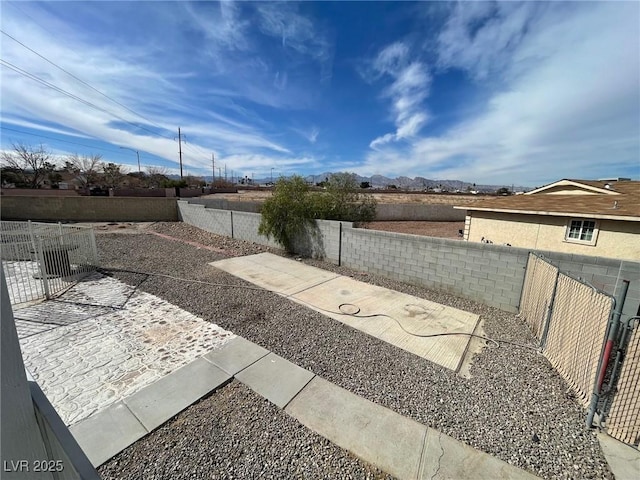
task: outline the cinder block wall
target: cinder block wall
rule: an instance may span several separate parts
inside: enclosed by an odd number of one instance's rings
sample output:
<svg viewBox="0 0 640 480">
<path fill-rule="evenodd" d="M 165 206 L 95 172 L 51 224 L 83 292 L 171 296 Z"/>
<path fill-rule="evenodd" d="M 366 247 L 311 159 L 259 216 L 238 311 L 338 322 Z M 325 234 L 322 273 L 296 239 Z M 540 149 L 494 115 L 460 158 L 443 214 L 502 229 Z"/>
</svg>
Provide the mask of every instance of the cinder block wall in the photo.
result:
<svg viewBox="0 0 640 480">
<path fill-rule="evenodd" d="M 194 198 L 189 200 L 189 203 L 204 205 L 210 208 L 225 210 L 231 210 L 245 212 L 259 213 L 262 205 L 260 202 L 242 201 L 235 201 L 222 198 Z"/>
<path fill-rule="evenodd" d="M 0 209 L 2 220 L 84 221 L 92 222 L 125 221 L 178 221 L 178 211 L 175 199 L 167 198 L 94 197 L 86 196 L 51 197 L 31 196 L 20 196 L 13 197 L 3 195 L 0 201 Z"/>
<path fill-rule="evenodd" d="M 453 205 L 437 204 L 420 204 L 416 203 L 406 204 L 385 204 L 381 203 L 376 206 L 376 212 L 375 221 L 382 221 L 465 221 L 466 210 L 454 209 Z"/>
<path fill-rule="evenodd" d="M 517 312 L 529 254 L 531 250 L 506 246 L 354 228 L 352 223 L 317 220 L 316 232 L 297 246 L 297 251 L 306 255 L 323 258 L 328 261 L 406 282 L 443 290 L 511 312 Z M 560 268 L 564 272 L 581 279 L 610 294 L 619 295 L 623 278 L 632 281 L 622 315 L 626 318 L 637 314 L 640 303 L 640 263 L 606 258 L 542 251 L 536 251 Z M 258 234 L 259 213 L 217 211 L 206 209 L 202 206 L 179 201 L 180 212 L 185 222 L 213 232 L 215 215 L 228 215 L 233 221 L 233 233 L 235 238 L 279 248 L 278 244 Z"/>
<path fill-rule="evenodd" d="M 453 240 L 352 228 L 343 230 L 342 261 L 343 265 L 390 277 L 394 279 L 448 291 L 508 311 L 516 311 L 522 288 L 528 252 L 487 244 L 471 244 L 457 240 Z"/>
<path fill-rule="evenodd" d="M 189 208 L 183 208 L 183 205 L 188 205 L 187 201 L 179 201 L 179 214 L 180 220 L 188 224 L 196 226 L 206 231 L 217 234 L 232 237 L 232 219 L 231 221 L 232 211 L 209 209 L 202 205 L 189 205 Z"/>
<path fill-rule="evenodd" d="M 275 248 L 282 248 L 273 240 L 259 234 L 258 230 L 261 218 L 261 215 L 257 213 L 233 211 L 232 215 L 233 223 L 233 237 L 239 239 Z"/>
<path fill-rule="evenodd" d="M 375 220 L 380 221 L 459 221 L 461 222 L 465 220 L 465 210 L 455 209 L 452 205 L 438 204 L 420 204 L 416 203 L 404 204 L 387 204 L 379 203 L 376 207 L 376 213 Z M 262 202 L 242 201 L 238 201 L 219 198 L 195 198 L 189 200 L 189 203 L 204 205 L 210 208 L 248 212 L 259 213 L 262 206 Z"/>
<path fill-rule="evenodd" d="M 629 280 L 630 284 L 623 312 L 623 319 L 638 315 L 640 311 L 640 262 L 636 262 L 600 257 L 542 251 L 541 254 L 552 263 L 558 266 L 562 272 L 567 273 L 588 283 L 598 289 L 619 298 L 623 285 L 623 280 Z"/>
</svg>

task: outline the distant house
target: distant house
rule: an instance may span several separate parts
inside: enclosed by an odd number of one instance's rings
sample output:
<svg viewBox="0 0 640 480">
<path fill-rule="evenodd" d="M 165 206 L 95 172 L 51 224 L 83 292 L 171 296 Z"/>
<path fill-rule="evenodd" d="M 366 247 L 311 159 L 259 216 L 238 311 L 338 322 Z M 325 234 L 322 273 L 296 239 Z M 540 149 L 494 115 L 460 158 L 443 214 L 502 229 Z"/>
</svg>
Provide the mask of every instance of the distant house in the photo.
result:
<svg viewBox="0 0 640 480">
<path fill-rule="evenodd" d="M 526 248 L 640 261 L 640 182 L 627 179 L 581 180 L 570 180 L 564 179 L 517 196 L 499 197 L 479 201 L 469 205 L 454 207 L 467 210 L 463 239 L 474 242 L 488 242 Z"/>
</svg>

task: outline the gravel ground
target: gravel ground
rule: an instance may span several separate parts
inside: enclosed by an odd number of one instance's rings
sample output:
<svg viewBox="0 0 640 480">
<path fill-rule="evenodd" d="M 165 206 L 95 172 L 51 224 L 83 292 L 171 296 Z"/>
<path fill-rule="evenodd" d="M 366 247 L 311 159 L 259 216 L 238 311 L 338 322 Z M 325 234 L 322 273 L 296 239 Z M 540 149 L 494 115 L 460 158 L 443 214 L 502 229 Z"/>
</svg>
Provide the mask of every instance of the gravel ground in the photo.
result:
<svg viewBox="0 0 640 480">
<path fill-rule="evenodd" d="M 237 381 L 233 382 L 195 404 L 97 469 L 103 479 L 206 479 L 299 478 L 337 478 L 372 479 L 393 478 L 368 465 L 306 428 L 284 412 Z"/>
<path fill-rule="evenodd" d="M 469 380 L 450 371 L 360 332 L 270 292 L 178 281 L 164 277 L 148 277 L 139 288 L 159 296 L 193 313 L 247 338 L 344 388 L 544 478 L 613 478 L 594 433 L 584 428 L 585 411 L 576 403 L 567 386 L 543 356 L 531 350 L 502 343 L 499 348 L 486 348 L 474 359 Z M 217 236 L 183 224 L 154 224 L 149 230 L 224 250 L 220 253 L 151 235 L 102 234 L 96 238 L 104 266 L 165 274 L 196 280 L 240 286 L 248 283 L 206 264 L 233 255 L 257 253 L 268 250 L 261 246 Z M 489 337 L 525 344 L 533 341 L 527 328 L 512 314 L 445 293 L 407 284 L 313 260 L 303 260 L 308 264 L 353 277 L 357 279 L 479 314 L 484 321 L 484 330 Z M 126 281 L 138 284 L 144 277 L 136 275 L 113 274 Z M 284 449 L 281 455 L 290 456 L 296 452 Z M 154 451 L 163 447 L 155 442 Z M 169 429 L 165 437 L 174 438 Z"/>
</svg>

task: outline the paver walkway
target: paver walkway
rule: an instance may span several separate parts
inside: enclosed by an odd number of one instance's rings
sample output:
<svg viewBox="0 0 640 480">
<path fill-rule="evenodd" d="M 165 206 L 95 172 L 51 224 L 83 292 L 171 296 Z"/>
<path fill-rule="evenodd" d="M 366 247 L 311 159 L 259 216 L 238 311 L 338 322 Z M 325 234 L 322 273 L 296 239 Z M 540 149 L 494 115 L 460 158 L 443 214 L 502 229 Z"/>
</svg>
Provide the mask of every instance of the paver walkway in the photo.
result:
<svg viewBox="0 0 640 480">
<path fill-rule="evenodd" d="M 155 382 L 166 375 L 219 347 L 235 336 L 230 332 L 203 320 L 159 298 L 111 278 L 96 273 L 76 285 L 57 299 L 14 310 L 16 325 L 26 367 L 40 386 L 67 425 L 71 425 Z"/>
</svg>

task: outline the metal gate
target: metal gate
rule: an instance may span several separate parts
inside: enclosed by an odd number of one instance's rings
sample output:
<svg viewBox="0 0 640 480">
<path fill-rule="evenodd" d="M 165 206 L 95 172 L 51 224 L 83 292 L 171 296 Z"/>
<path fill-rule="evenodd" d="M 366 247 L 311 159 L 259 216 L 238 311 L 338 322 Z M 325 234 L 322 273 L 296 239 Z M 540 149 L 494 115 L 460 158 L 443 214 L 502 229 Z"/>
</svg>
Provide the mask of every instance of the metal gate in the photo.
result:
<svg viewBox="0 0 640 480">
<path fill-rule="evenodd" d="M 624 361 L 621 365 L 619 378 L 616 379 L 616 364 L 612 376 L 612 381 L 615 386 L 611 388 L 610 402 L 605 403 L 603 416 L 606 421 L 607 432 L 613 437 L 621 441 L 638 447 L 640 443 L 640 329 L 638 325 L 640 317 L 633 317 L 626 322 L 621 334 L 619 341 L 622 352 L 625 346 Z"/>
<path fill-rule="evenodd" d="M 540 343 L 543 353 L 570 386 L 583 403 L 588 403 L 599 366 L 605 335 L 614 304 L 613 297 L 565 273 L 560 272 L 558 267 L 553 265 L 537 254 L 530 253 L 520 303 L 519 315 L 527 324 Z"/>
<path fill-rule="evenodd" d="M 586 425 L 591 426 L 596 413 L 600 413 L 600 424 L 606 419 L 607 432 L 614 438 L 638 446 L 640 439 L 640 329 L 634 329 L 639 318 L 634 317 L 626 321 L 620 319 L 629 281 L 623 280 L 623 291 L 618 306 L 612 296 L 590 285 L 563 272 L 540 256 L 530 252 L 521 298 L 519 314 L 539 341 L 543 353 L 585 406 L 590 405 Z M 605 377 L 609 378 L 607 387 L 603 387 Z"/>
<path fill-rule="evenodd" d="M 519 314 L 526 322 L 534 335 L 543 344 L 545 333 L 544 329 L 548 322 L 554 297 L 555 288 L 559 272 L 557 267 L 547 262 L 541 257 L 531 253 L 530 252 L 527 266 L 520 304 Z"/>
<path fill-rule="evenodd" d="M 608 323 L 614 304 L 614 299 L 609 295 L 601 292 L 561 272 L 558 279 L 543 353 L 572 388 L 582 403 L 588 405 L 593 389 L 593 385 L 597 375 Z"/>
<path fill-rule="evenodd" d="M 98 257 L 94 233 L 91 227 L 86 227 L 46 223 L 0 221 L 0 255 L 7 282 L 11 303 L 15 305 L 51 297 L 65 290 L 96 269 L 98 264 Z"/>
</svg>

